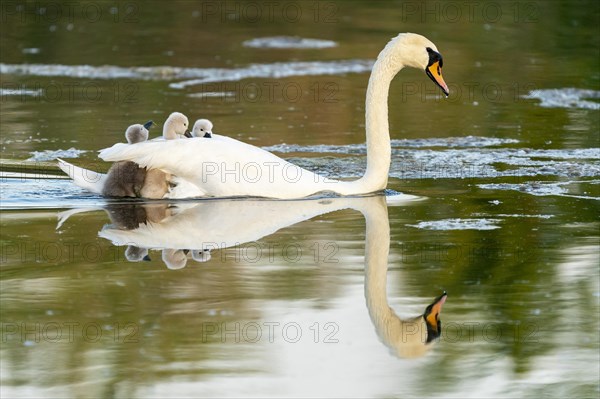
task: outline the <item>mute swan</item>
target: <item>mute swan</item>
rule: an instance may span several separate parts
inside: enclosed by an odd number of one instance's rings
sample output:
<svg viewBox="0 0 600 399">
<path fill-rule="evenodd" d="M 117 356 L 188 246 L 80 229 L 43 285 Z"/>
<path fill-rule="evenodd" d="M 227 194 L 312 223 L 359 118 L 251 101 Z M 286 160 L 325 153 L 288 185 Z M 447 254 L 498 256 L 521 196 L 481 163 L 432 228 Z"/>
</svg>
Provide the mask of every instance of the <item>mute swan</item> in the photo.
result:
<svg viewBox="0 0 600 399">
<path fill-rule="evenodd" d="M 206 119 L 198 119 L 194 124 L 192 131 L 192 137 L 198 137 L 211 138 L 213 133 L 212 134 L 213 125 L 211 121 Z"/>
<path fill-rule="evenodd" d="M 130 126 L 126 129 L 125 136 L 128 143 L 131 144 L 147 141 L 149 137 L 149 129 L 155 125 L 153 121 L 149 121 L 142 125 L 137 124 Z"/>
<path fill-rule="evenodd" d="M 204 250 L 192 250 L 191 253 L 192 255 L 192 259 L 198 262 L 202 263 L 207 262 L 211 259 L 211 255 L 210 250 L 206 249 Z"/>
<path fill-rule="evenodd" d="M 213 134 L 210 141 L 187 141 L 175 140 L 165 143 L 146 142 L 133 146 L 117 144 L 100 152 L 99 156 L 106 161 L 133 161 L 144 167 L 161 169 L 197 186 L 198 190 L 194 195 L 218 197 L 235 196 L 250 196 L 286 199 L 300 198 L 327 191 L 343 195 L 356 195 L 380 191 L 386 187 L 391 158 L 387 102 L 390 83 L 396 74 L 406 66 L 424 70 L 448 97 L 448 88 L 441 75 L 442 58 L 434 44 L 423 36 L 411 33 L 403 33 L 392 39 L 380 53 L 373 67 L 367 89 L 365 109 L 366 119 L 367 167 L 363 177 L 354 181 L 340 181 L 328 179 L 292 164 L 262 149 L 225 136 Z M 170 198 L 182 198 L 187 195 L 182 189 L 175 194 L 171 192 Z"/>
<path fill-rule="evenodd" d="M 114 197 L 142 197 L 152 199 L 161 199 L 168 193 L 171 175 L 158 169 L 144 168 L 133 162 L 117 162 L 109 170 L 107 175 L 75 166 L 61 159 L 57 159 L 59 168 L 71 178 L 77 186 L 98 194 Z M 186 134 L 189 123 L 187 118 L 183 113 L 174 112 L 169 115 L 163 126 L 162 138 L 151 140 L 163 144 L 168 140 L 181 138 Z M 127 128 L 125 135 L 128 143 L 124 145 L 136 144 L 147 141 L 150 127 L 155 125 L 152 120 L 143 125 L 136 124 Z"/>
<path fill-rule="evenodd" d="M 112 197 L 138 197 L 144 185 L 144 181 L 146 176 L 146 170 L 139 167 L 136 163 L 129 161 L 120 161 L 112 165 L 108 172 L 102 188 L 102 195 Z M 133 144 L 146 141 L 149 135 L 148 128 L 152 126 L 153 122 L 149 121 L 145 125 L 137 124 L 131 125 L 126 129 L 125 136 L 128 144 Z"/>
<path fill-rule="evenodd" d="M 175 198 L 198 197 L 205 196 L 205 193 L 196 185 L 185 179 L 180 179 L 178 176 L 172 175 L 169 178 L 171 185 L 168 195 L 164 196 L 167 198 Z M 194 124 L 192 132 L 186 132 L 185 137 L 191 138 L 195 137 L 204 138 L 212 138 L 213 132 L 212 134 L 213 125 L 211 121 L 206 119 L 199 119 Z M 200 259 L 203 256 L 199 255 Z"/>
<path fill-rule="evenodd" d="M 179 112 L 172 112 L 169 116 L 165 122 L 163 129 L 163 138 L 166 140 L 172 140 L 180 138 L 183 138 L 188 130 L 188 124 L 189 126 L 188 118 L 183 114 Z"/>
<path fill-rule="evenodd" d="M 172 176 L 168 173 L 156 168 L 151 168 L 147 170 L 143 186 L 139 193 L 140 197 L 151 199 L 162 199 L 169 192 Z M 173 112 L 168 117 L 163 127 L 163 133 L 162 138 L 165 140 L 172 140 L 187 137 L 189 124 L 188 119 L 184 114 L 177 112 Z"/>
<path fill-rule="evenodd" d="M 125 251 L 125 258 L 130 262 L 150 261 L 151 259 L 148 253 L 148 249 L 138 247 L 134 245 L 128 245 Z"/>
<path fill-rule="evenodd" d="M 145 170 L 140 168 L 133 162 L 124 161 L 115 163 L 106 174 L 96 172 L 75 166 L 59 158 L 57 159 L 59 168 L 71 178 L 75 184 L 94 193 L 101 194 L 106 196 L 125 197 L 135 197 L 143 185 L 145 174 Z M 143 125 L 139 124 L 130 125 L 126 130 L 125 135 L 128 144 L 132 144 L 142 142 L 147 140 L 149 135 L 148 129 L 155 124 L 151 121 Z"/>
<path fill-rule="evenodd" d="M 177 270 L 181 269 L 185 267 L 187 263 L 187 256 L 188 250 L 176 249 L 167 248 L 162 250 L 162 261 L 166 264 L 167 268 L 173 270 Z"/>
<path fill-rule="evenodd" d="M 130 161 L 123 161 L 113 164 L 107 173 L 107 177 L 102 189 L 102 195 L 110 197 L 142 197 L 152 199 L 162 199 L 169 189 L 169 182 L 170 176 L 161 170 L 155 169 L 147 170 Z M 183 128 L 187 129 L 187 118 L 182 114 L 173 112 L 167 120 L 163 129 L 163 137 L 166 139 L 178 138 L 178 134 Z M 143 125 L 132 125 L 127 129 L 125 134 L 128 144 L 132 144 L 147 141 L 149 132 L 147 131 L 154 123 L 152 120 Z"/>
</svg>

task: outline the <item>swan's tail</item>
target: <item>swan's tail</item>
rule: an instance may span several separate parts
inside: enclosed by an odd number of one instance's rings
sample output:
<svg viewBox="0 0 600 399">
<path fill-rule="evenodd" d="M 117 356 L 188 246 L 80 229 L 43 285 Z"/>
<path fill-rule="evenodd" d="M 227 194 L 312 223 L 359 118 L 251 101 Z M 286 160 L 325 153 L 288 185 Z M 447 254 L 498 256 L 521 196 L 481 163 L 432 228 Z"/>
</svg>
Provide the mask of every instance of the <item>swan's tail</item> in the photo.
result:
<svg viewBox="0 0 600 399">
<path fill-rule="evenodd" d="M 57 227 L 56 225 L 56 230 L 59 230 L 66 221 L 73 215 L 85 212 L 103 210 L 103 208 L 99 208 L 98 207 L 94 208 L 75 208 L 65 211 L 61 212 L 57 214 L 58 220 Z"/>
<path fill-rule="evenodd" d="M 108 175 L 82 168 L 81 168 L 64 161 L 64 160 L 57 158 L 59 168 L 69 176 L 77 186 L 97 194 L 102 194 L 102 190 Z"/>
</svg>

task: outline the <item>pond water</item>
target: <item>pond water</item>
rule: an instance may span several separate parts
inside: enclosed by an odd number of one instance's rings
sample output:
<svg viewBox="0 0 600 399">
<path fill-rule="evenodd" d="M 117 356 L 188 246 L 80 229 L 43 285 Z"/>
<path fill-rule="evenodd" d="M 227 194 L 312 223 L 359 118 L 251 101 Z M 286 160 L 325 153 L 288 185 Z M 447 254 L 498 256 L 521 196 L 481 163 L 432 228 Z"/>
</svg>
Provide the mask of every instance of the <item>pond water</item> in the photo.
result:
<svg viewBox="0 0 600 399">
<path fill-rule="evenodd" d="M 403 70 L 393 82 L 389 98 L 392 159 L 388 191 L 379 195 L 351 198 L 319 197 L 302 200 L 218 199 L 165 202 L 115 201 L 85 192 L 67 180 L 26 172 L 1 175 L 0 383 L 2 397 L 552 397 L 597 397 L 600 393 L 600 269 L 600 115 L 599 6 L 597 2 L 342 2 L 188 2 L 38 2 L 3 2 L 0 30 L 1 158 L 39 162 L 63 157 L 91 169 L 105 171 L 109 165 L 97 159 L 97 151 L 122 140 L 125 126 L 152 119 L 161 124 L 172 110 L 186 113 L 190 119 L 211 118 L 216 131 L 264 148 L 306 168 L 331 177 L 356 178 L 365 168 L 364 99 L 370 67 L 387 40 L 402 31 L 422 33 L 434 42 L 444 57 L 444 76 L 452 94 L 445 100 L 421 70 Z M 449 294 L 440 315 L 442 331 L 439 341 L 422 345 L 410 321 L 445 291 Z"/>
</svg>

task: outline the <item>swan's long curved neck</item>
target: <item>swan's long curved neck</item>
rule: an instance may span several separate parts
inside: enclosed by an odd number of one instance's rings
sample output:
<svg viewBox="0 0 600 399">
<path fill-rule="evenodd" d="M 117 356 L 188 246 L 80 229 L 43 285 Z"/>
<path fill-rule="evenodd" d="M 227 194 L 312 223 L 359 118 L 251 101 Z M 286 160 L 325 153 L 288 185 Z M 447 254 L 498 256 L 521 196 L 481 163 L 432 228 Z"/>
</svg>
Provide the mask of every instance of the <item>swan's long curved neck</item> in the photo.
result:
<svg viewBox="0 0 600 399">
<path fill-rule="evenodd" d="M 387 271 L 390 237 L 390 230 L 387 209 L 385 203 L 377 203 L 367 209 L 367 212 L 363 212 L 366 224 L 365 255 L 365 294 L 368 308 L 373 320 L 380 323 L 387 324 L 387 320 L 394 318 L 395 314 L 388 304 L 387 295 Z"/>
<path fill-rule="evenodd" d="M 391 151 L 388 116 L 388 95 L 391 82 L 395 75 L 399 71 L 389 71 L 386 67 L 385 60 L 378 59 L 370 78 L 366 96 L 365 111 L 366 138 L 367 154 L 367 168 L 364 176 L 360 179 L 374 191 L 384 189 L 387 184 L 388 176 L 391 160 Z"/>
<path fill-rule="evenodd" d="M 367 166 L 365 174 L 357 180 L 350 182 L 345 182 L 346 186 L 340 193 L 345 195 L 352 194 L 360 194 L 374 192 L 386 189 L 391 160 L 391 150 L 388 115 L 388 97 L 390 85 L 396 74 L 404 67 L 400 64 L 391 62 L 392 52 L 392 41 L 380 53 L 374 65 L 370 76 L 366 95 L 365 110 L 366 141 L 367 151 Z"/>
<path fill-rule="evenodd" d="M 382 202 L 373 205 L 363 212 L 366 222 L 365 259 L 365 296 L 370 317 L 381 340 L 392 352 L 398 356 L 407 358 L 421 356 L 428 350 L 430 346 L 425 345 L 425 333 L 426 329 L 422 316 L 410 319 L 401 319 L 388 304 L 386 284 L 387 285 L 388 258 L 390 239 L 390 230 L 386 204 Z"/>
</svg>

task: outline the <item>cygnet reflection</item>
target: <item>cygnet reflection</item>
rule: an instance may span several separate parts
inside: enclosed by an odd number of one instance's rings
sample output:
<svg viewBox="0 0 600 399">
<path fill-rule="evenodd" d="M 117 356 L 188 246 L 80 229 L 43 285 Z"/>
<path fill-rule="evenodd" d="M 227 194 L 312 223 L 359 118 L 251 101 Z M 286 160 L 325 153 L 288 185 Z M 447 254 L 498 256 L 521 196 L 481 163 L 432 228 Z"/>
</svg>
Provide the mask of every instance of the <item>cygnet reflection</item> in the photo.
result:
<svg viewBox="0 0 600 399">
<path fill-rule="evenodd" d="M 364 271 L 364 294 L 369 315 L 378 337 L 394 356 L 405 358 L 413 358 L 422 356 L 432 349 L 441 333 L 440 313 L 447 297 L 444 291 L 419 315 L 412 317 L 399 317 L 389 305 L 386 287 L 390 244 L 390 230 L 386 200 L 390 205 L 408 205 L 412 201 L 380 196 L 318 199 L 287 201 L 251 200 L 215 200 L 170 204 L 130 204 L 106 207 L 112 223 L 103 227 L 98 235 L 120 246 L 134 245 L 141 251 L 135 259 L 139 259 L 144 250 L 161 252 L 161 259 L 170 270 L 179 270 L 187 266 L 191 258 L 196 262 L 207 262 L 212 258 L 205 243 L 216 242 L 221 243 L 220 249 L 257 241 L 281 229 L 323 214 L 349 208 L 360 212 L 364 216 L 366 225 Z M 61 217 L 60 225 L 65 222 L 65 218 L 79 211 L 70 211 Z M 440 287 L 432 287 L 431 292 L 441 292 Z M 127 247 L 128 252 L 133 250 Z"/>
</svg>

